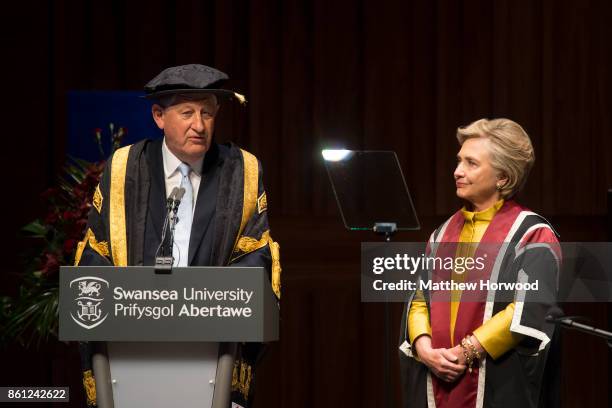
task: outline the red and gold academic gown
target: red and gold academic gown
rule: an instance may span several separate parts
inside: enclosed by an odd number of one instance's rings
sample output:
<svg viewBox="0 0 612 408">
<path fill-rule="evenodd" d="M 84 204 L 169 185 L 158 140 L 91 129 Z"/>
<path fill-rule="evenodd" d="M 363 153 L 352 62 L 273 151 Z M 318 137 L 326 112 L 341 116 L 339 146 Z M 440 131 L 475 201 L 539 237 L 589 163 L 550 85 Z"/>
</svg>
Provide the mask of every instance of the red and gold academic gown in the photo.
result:
<svg viewBox="0 0 612 408">
<path fill-rule="evenodd" d="M 500 201 L 489 209 L 481 212 L 458 211 L 431 235 L 428 247 L 429 255 L 441 257 L 485 257 L 484 269 L 460 274 L 454 271 L 430 270 L 428 278 L 434 282 L 453 280 L 457 282 L 532 282 L 537 279 L 540 291 L 536 294 L 524 291 L 514 293 L 513 297 L 490 290 L 472 291 L 468 294 L 457 291 L 431 291 L 414 293 L 406 306 L 402 320 L 400 342 L 404 406 L 452 408 L 538 406 L 548 346 L 555 327 L 545 322 L 544 317 L 555 302 L 559 264 L 561 257 L 556 234 L 546 220 L 512 201 Z M 411 344 L 421 335 L 431 335 L 433 348 L 452 348 L 469 334 L 474 334 L 487 353 L 487 358 L 470 373 L 466 371 L 456 382 L 447 383 L 434 376 L 419 360 Z"/>
</svg>

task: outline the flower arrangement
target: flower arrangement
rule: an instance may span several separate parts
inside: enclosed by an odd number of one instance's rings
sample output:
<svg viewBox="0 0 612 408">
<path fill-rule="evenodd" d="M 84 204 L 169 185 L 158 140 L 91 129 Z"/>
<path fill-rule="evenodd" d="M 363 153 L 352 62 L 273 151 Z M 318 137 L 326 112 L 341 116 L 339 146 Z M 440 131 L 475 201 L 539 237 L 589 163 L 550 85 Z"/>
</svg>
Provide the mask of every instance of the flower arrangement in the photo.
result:
<svg viewBox="0 0 612 408">
<path fill-rule="evenodd" d="M 23 233 L 32 239 L 32 256 L 28 256 L 17 298 L 4 297 L 0 298 L 0 341 L 4 343 L 16 341 L 28 347 L 35 343 L 39 346 L 58 334 L 58 295 L 59 269 L 60 265 L 72 265 L 77 244 L 84 236 L 93 193 L 98 183 L 105 164 L 102 142 L 102 130 L 98 128 L 94 132 L 101 159 L 97 162 L 89 162 L 75 158 L 69 158 L 58 179 L 57 186 L 50 188 L 41 194 L 41 199 L 47 204 L 47 211 L 44 217 L 31 222 L 22 228 Z M 116 130 L 110 123 L 110 139 L 113 152 L 120 146 L 127 129 L 121 127 Z"/>
</svg>

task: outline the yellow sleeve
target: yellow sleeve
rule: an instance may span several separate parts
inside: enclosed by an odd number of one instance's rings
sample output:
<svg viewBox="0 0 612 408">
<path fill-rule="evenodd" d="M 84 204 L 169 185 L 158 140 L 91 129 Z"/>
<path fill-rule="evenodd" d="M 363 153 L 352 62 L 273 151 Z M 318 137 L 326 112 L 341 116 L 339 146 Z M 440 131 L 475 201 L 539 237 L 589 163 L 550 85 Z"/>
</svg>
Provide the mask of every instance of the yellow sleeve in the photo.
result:
<svg viewBox="0 0 612 408">
<path fill-rule="evenodd" d="M 474 331 L 473 334 L 478 340 L 486 352 L 494 359 L 496 359 L 517 345 L 523 336 L 515 334 L 510 331 L 512 319 L 514 312 L 515 304 L 511 303 L 503 310 L 494 315 L 491 319 L 486 322 Z"/>
<path fill-rule="evenodd" d="M 431 327 L 429 322 L 429 318 L 427 306 L 421 291 L 417 291 L 415 298 L 411 304 L 408 316 L 408 326 L 410 343 L 413 344 L 416 338 L 424 334 L 431 336 Z"/>
</svg>

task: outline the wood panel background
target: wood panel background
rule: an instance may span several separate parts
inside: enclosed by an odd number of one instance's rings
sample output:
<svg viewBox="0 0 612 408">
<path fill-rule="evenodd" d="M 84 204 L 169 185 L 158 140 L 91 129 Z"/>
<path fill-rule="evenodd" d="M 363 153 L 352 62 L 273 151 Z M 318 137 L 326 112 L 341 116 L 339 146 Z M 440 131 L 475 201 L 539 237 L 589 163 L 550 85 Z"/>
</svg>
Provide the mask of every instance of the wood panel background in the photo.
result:
<svg viewBox="0 0 612 408">
<path fill-rule="evenodd" d="M 452 174 L 457 148 L 455 129 L 481 117 L 510 117 L 524 126 L 534 142 L 537 160 L 521 202 L 553 220 L 565 240 L 605 240 L 606 190 L 612 186 L 612 46 L 612 4 L 604 1 L 502 0 L 430 1 L 314 0 L 102 1 L 51 1 L 15 2 L 2 6 L 3 103 L 3 145 L 0 163 L 6 194 L 1 206 L 9 239 L 4 245 L 8 258 L 0 275 L 1 293 L 14 293 L 21 263 L 16 254 L 28 243 L 17 237 L 18 228 L 41 212 L 39 193 L 50 185 L 64 158 L 66 126 L 66 91 L 138 89 L 166 66 L 204 62 L 230 74 L 232 87 L 248 95 L 247 109 L 230 104 L 222 107 L 217 130 L 218 140 L 233 140 L 263 160 L 273 234 L 281 244 L 283 267 L 282 341 L 272 346 L 259 374 L 257 407 L 285 407 L 380 406 L 385 384 L 382 372 L 384 342 L 382 305 L 360 303 L 358 279 L 359 243 L 377 237 L 344 231 L 321 160 L 320 150 L 325 147 L 396 150 L 423 225 L 422 231 L 398 236 L 402 240 L 421 240 L 460 204 L 454 196 Z M 566 406 L 607 406 L 609 399 L 607 352 L 602 343 L 571 332 L 564 337 L 562 402 Z M 2 352 L 1 384 L 63 382 L 78 390 L 78 378 L 69 373 L 78 365 L 72 348 L 50 344 L 43 354 L 14 348 Z M 391 305 L 392 401 L 399 401 L 395 341 L 400 305 Z M 608 324 L 606 305 L 573 305 L 570 310 L 591 316 L 600 325 Z"/>
</svg>

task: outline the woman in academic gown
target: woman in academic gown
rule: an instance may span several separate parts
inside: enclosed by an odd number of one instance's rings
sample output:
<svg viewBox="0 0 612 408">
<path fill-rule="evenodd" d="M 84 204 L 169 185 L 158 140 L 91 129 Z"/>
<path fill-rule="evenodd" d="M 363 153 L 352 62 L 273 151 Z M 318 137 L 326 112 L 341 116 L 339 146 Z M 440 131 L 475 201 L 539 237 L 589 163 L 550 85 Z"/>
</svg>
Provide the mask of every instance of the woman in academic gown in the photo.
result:
<svg viewBox="0 0 612 408">
<path fill-rule="evenodd" d="M 432 233 L 428 246 L 429 256 L 471 257 L 485 259 L 482 271 L 431 270 L 422 278 L 437 281 L 507 283 L 538 283 L 538 290 L 498 291 L 486 288 L 468 293 L 457 290 L 444 292 L 418 291 L 412 294 L 406 305 L 401 324 L 400 351 L 405 407 L 471 408 L 492 407 L 540 407 L 543 374 L 554 326 L 544 321 L 548 310 L 554 306 L 558 272 L 561 256 L 555 231 L 544 218 L 515 202 L 513 198 L 524 185 L 535 158 L 530 138 L 520 125 L 508 119 L 482 119 L 456 131 L 460 147 L 454 176 L 457 196 L 465 201 L 465 205 Z"/>
</svg>

